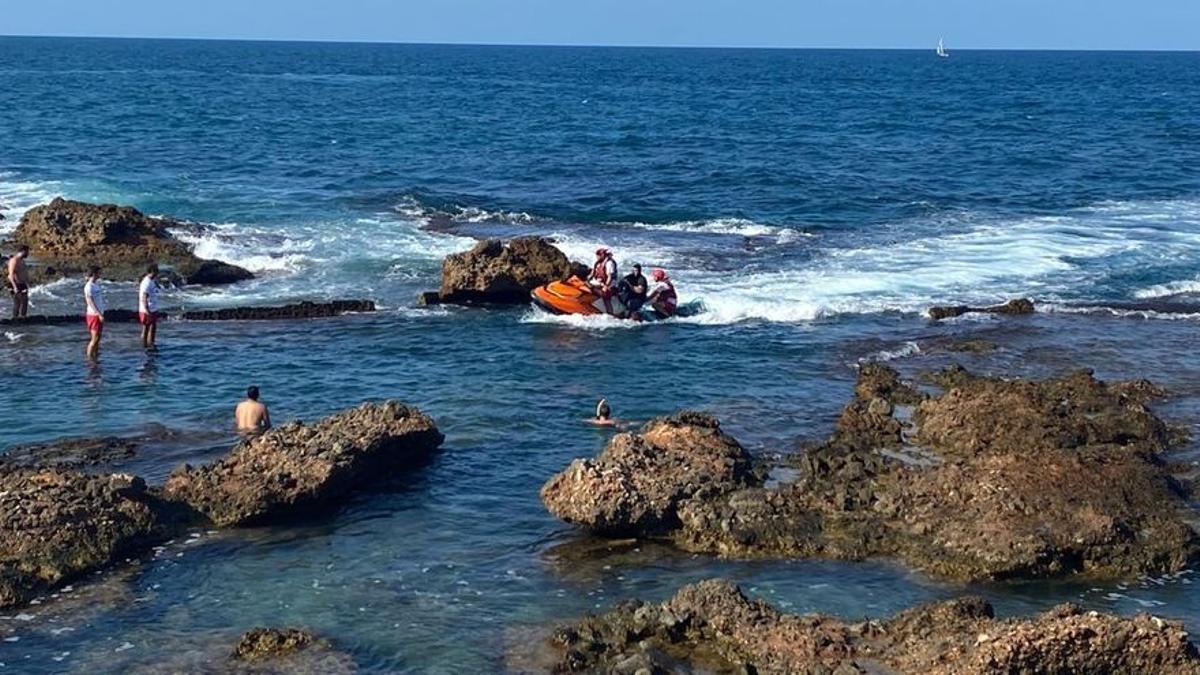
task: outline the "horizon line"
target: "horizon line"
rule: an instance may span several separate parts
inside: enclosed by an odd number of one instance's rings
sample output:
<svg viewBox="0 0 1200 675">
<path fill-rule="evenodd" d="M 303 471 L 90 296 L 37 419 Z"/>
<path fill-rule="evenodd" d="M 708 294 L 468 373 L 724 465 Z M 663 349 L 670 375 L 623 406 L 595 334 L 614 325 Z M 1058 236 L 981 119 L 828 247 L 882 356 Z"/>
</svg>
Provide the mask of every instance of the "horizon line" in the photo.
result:
<svg viewBox="0 0 1200 675">
<path fill-rule="evenodd" d="M 180 36 L 48 34 L 0 34 L 0 38 L 119 40 L 221 42 L 301 44 L 342 44 L 365 45 L 494 47 L 565 48 L 658 49 L 804 51 L 927 51 L 934 47 L 797 46 L 777 45 L 693 45 L 687 44 L 669 45 L 657 44 L 517 42 L 452 42 L 327 38 L 301 38 Z M 951 44 L 949 51 L 990 52 L 1014 51 L 1037 52 L 1198 53 L 1200 48 L 1177 48 L 1017 47 L 958 47 Z"/>
</svg>

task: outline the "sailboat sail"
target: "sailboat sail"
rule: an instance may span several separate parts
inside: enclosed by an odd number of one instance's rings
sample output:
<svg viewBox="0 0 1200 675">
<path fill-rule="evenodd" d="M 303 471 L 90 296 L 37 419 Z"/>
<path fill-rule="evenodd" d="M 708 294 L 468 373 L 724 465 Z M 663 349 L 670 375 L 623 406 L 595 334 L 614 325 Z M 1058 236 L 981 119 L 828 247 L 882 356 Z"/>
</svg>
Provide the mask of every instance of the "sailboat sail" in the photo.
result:
<svg viewBox="0 0 1200 675">
<path fill-rule="evenodd" d="M 936 52 L 938 56 L 944 58 L 949 56 L 948 52 L 945 50 L 944 43 L 944 39 L 939 39 L 939 40 Z"/>
</svg>

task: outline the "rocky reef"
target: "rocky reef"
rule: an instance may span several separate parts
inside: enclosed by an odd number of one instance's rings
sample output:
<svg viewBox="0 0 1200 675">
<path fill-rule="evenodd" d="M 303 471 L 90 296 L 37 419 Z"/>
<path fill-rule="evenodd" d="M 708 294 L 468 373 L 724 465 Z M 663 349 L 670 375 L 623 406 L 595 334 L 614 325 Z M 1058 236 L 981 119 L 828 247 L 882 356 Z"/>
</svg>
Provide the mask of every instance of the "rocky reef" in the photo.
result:
<svg viewBox="0 0 1200 675">
<path fill-rule="evenodd" d="M 886 619 L 847 623 L 829 616 L 784 614 L 761 601 L 749 599 L 735 585 L 716 579 L 683 587 L 674 597 L 660 604 L 629 601 L 606 613 L 558 627 L 550 638 L 552 663 L 541 664 L 543 670 L 561 673 L 634 673 L 711 672 L 778 674 L 803 673 L 910 673 L 914 674 L 1023 673 L 1200 673 L 1200 655 L 1180 624 L 1145 615 L 1124 619 L 1065 604 L 1030 619 L 996 620 L 992 607 L 982 599 L 969 597 L 919 606 Z"/>
<path fill-rule="evenodd" d="M 566 470 L 552 478 L 541 490 L 541 496 L 548 509 L 559 518 L 599 533 L 614 536 L 667 534 L 680 526 L 677 508 L 688 500 L 709 499 L 753 483 L 750 456 L 733 438 L 722 432 L 716 419 L 700 413 L 683 412 L 675 416 L 651 421 L 637 434 L 625 433 L 615 436 L 598 458 L 575 460 Z"/>
<path fill-rule="evenodd" d="M 162 488 L 149 488 L 141 478 L 124 475 L 91 475 L 69 467 L 103 463 L 130 450 L 130 439 L 92 439 L 18 449 L 15 457 L 0 461 L 0 607 L 16 606 L 86 573 L 141 554 L 153 546 L 193 527 L 234 526 L 293 518 L 332 505 L 353 492 L 423 461 L 441 444 L 443 438 L 432 419 L 412 407 L 391 401 L 362 405 L 309 425 L 293 422 L 237 445 L 227 456 L 208 466 L 180 468 Z"/>
<path fill-rule="evenodd" d="M 0 607 L 22 604 L 51 588 L 69 582 L 85 573 L 136 554 L 160 540 L 167 530 L 144 482 L 127 476 L 92 476 L 73 471 L 48 468 L 2 467 L 0 471 Z"/>
<path fill-rule="evenodd" d="M 580 265 L 572 263 L 567 256 L 547 239 L 540 237 L 518 237 L 506 242 L 495 240 L 481 241 L 469 251 L 449 255 L 443 262 L 441 287 L 437 293 L 423 294 L 423 303 L 480 304 L 496 304 L 501 305 L 528 304 L 532 289 L 553 281 L 562 280 L 580 272 Z"/>
<path fill-rule="evenodd" d="M 179 284 L 227 284 L 254 278 L 252 273 L 240 267 L 219 261 L 200 258 L 194 254 L 191 247 L 171 234 L 169 230 L 181 224 L 171 220 L 149 217 L 131 207 L 106 204 L 94 204 L 57 198 L 51 202 L 28 210 L 11 236 L 11 244 L 25 244 L 31 247 L 30 276 L 36 284 L 70 276 L 82 276 L 93 263 L 102 267 L 105 278 L 132 282 L 143 276 L 147 263 L 158 262 L 167 277 Z"/>
<path fill-rule="evenodd" d="M 853 400 L 844 409 L 829 440 L 797 457 L 798 479 L 769 489 L 742 457 L 716 463 L 692 437 L 712 430 L 712 418 L 688 433 L 675 433 L 680 443 L 669 452 L 632 453 L 624 448 L 655 444 L 643 438 L 666 423 L 653 421 L 638 436 L 618 436 L 593 462 L 577 462 L 547 483 L 541 495 L 552 514 L 599 534 L 662 538 L 686 550 L 742 557 L 824 557 L 853 560 L 896 556 L 931 574 L 960 579 L 998 579 L 1085 576 L 1107 578 L 1174 572 L 1200 559 L 1200 539 L 1184 520 L 1187 503 L 1159 457 L 1175 434 L 1144 405 L 1160 392 L 1147 382 L 1105 384 L 1086 371 L 1039 382 L 978 377 L 953 367 L 932 378 L 946 388 L 939 396 L 924 395 L 884 365 L 863 366 Z M 679 416 L 670 423 L 687 425 L 692 416 Z M 628 507 L 650 504 L 659 510 Z"/>
<path fill-rule="evenodd" d="M 188 504 L 220 527 L 257 524 L 294 516 L 334 502 L 356 488 L 410 466 L 420 464 L 439 447 L 444 438 L 431 418 L 412 407 L 393 401 L 377 404 L 365 404 L 309 425 L 295 421 L 238 444 L 225 458 L 203 467 L 183 467 L 171 475 L 162 490 L 166 498 Z"/>
<path fill-rule="evenodd" d="M 279 306 L 238 307 L 208 310 L 191 310 L 178 313 L 158 312 L 160 320 L 175 318 L 192 321 L 246 321 L 269 320 L 293 320 L 334 317 L 352 313 L 370 313 L 377 310 L 374 302 L 367 300 L 336 300 L 328 302 L 303 302 Z M 20 319 L 0 319 L 0 325 L 73 325 L 81 323 L 81 315 L 35 315 Z M 132 310 L 110 309 L 105 312 L 105 322 L 110 323 L 137 323 L 139 314 Z"/>
<path fill-rule="evenodd" d="M 1034 302 L 1027 298 L 1019 298 L 1010 300 L 1002 304 L 998 305 L 979 307 L 965 305 L 943 306 L 933 306 L 927 312 L 928 316 L 935 321 L 961 316 L 970 313 L 984 313 L 1002 315 L 1025 315 L 1034 313 L 1035 309 Z"/>
</svg>

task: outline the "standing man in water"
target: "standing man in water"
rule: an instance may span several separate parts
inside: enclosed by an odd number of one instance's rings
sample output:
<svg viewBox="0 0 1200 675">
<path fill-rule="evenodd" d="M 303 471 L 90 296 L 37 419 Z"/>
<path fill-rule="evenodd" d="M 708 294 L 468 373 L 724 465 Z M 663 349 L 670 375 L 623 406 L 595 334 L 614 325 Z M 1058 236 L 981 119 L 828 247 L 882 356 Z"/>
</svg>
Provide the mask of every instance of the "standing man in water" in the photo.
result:
<svg viewBox="0 0 1200 675">
<path fill-rule="evenodd" d="M 86 308 L 85 315 L 86 326 L 90 334 L 90 338 L 85 351 L 87 358 L 92 361 L 97 361 L 100 343 L 104 327 L 104 313 L 105 309 L 102 291 L 99 283 L 100 271 L 99 266 L 91 266 L 89 270 L 87 280 L 84 287 L 84 296 Z"/>
<path fill-rule="evenodd" d="M 246 398 L 236 406 L 235 417 L 237 432 L 256 432 L 268 430 L 271 426 L 269 411 L 266 405 L 259 401 L 260 391 L 257 386 L 250 386 L 247 391 Z"/>
<path fill-rule="evenodd" d="M 28 245 L 21 245 L 8 262 L 7 278 L 13 299 L 13 319 L 28 317 L 29 294 L 28 275 L 26 267 L 26 260 L 30 250 Z"/>
<path fill-rule="evenodd" d="M 156 280 L 159 272 L 157 264 L 152 263 L 148 267 L 146 272 L 142 278 L 139 287 L 139 322 L 141 326 L 141 337 L 143 348 L 150 350 L 156 348 L 157 314 L 158 305 L 157 300 L 158 288 Z"/>
</svg>

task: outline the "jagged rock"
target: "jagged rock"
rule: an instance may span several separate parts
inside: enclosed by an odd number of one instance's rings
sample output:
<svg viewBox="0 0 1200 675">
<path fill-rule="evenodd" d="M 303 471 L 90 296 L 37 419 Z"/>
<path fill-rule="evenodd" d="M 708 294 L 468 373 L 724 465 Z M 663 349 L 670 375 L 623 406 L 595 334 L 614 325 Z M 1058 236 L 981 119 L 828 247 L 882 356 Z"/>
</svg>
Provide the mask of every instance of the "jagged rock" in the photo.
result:
<svg viewBox="0 0 1200 675">
<path fill-rule="evenodd" d="M 543 497 L 552 513 L 568 521 L 618 535 L 663 538 L 686 550 L 731 556 L 822 557 L 857 560 L 872 557 L 896 557 L 936 575 L 964 579 L 998 579 L 1072 576 L 1119 577 L 1175 572 L 1200 559 L 1200 537 L 1186 524 L 1184 495 L 1157 457 L 1173 436 L 1142 402 L 1157 391 L 1148 382 L 1104 384 L 1085 372 L 1043 382 L 1011 381 L 977 377 L 958 369 L 943 373 L 955 387 L 940 396 L 922 397 L 883 365 L 862 370 L 854 400 L 847 406 L 830 441 L 801 455 L 797 481 L 769 488 L 753 481 L 678 498 L 664 517 L 640 518 L 626 504 L 665 504 L 657 465 L 635 464 L 636 470 L 622 470 L 601 458 L 595 465 L 577 463 L 546 487 L 568 478 L 569 488 Z M 913 429 L 895 417 L 898 400 L 920 401 Z M 689 476 L 692 454 L 672 456 L 669 475 Z M 909 437 L 922 441 L 923 446 L 909 446 Z"/>
<path fill-rule="evenodd" d="M 282 658 L 322 643 L 317 636 L 306 630 L 294 628 L 255 628 L 243 634 L 233 652 L 233 658 L 245 661 L 257 661 Z"/>
<path fill-rule="evenodd" d="M 576 460 L 564 471 L 550 479 L 541 490 L 542 500 L 553 514 L 571 523 L 605 534 L 662 534 L 678 527 L 677 508 L 689 499 L 706 499 L 753 483 L 749 455 L 733 438 L 722 432 L 716 418 L 699 413 L 683 412 L 671 417 L 655 419 L 636 432 L 616 435 L 596 459 Z"/>
<path fill-rule="evenodd" d="M 63 277 L 83 275 L 91 264 L 101 265 L 105 279 L 133 281 L 143 276 L 147 263 L 158 262 L 168 276 L 185 283 L 230 283 L 253 278 L 253 274 L 240 267 L 197 257 L 190 247 L 168 231 L 176 222 L 146 216 L 136 209 L 108 204 L 93 204 L 56 198 L 51 203 L 35 207 L 26 212 L 12 235 L 12 243 L 31 246 L 30 274 L 34 281 L 40 283 Z"/>
<path fill-rule="evenodd" d="M 747 599 L 736 586 L 724 581 L 710 580 L 684 587 L 665 603 L 624 602 L 609 612 L 558 627 L 549 639 L 553 661 L 542 665 L 550 672 L 666 673 L 671 672 L 747 672 L 764 674 L 889 672 L 921 674 L 1168 672 L 1195 675 L 1200 672 L 1200 657 L 1180 624 L 1145 615 L 1127 619 L 1063 606 L 1030 619 L 995 620 L 992 608 L 982 599 L 969 597 L 920 606 L 883 621 L 868 620 L 852 624 L 827 616 L 784 614 L 761 601 Z"/>
<path fill-rule="evenodd" d="M 415 408 L 394 401 L 378 404 L 365 404 L 309 425 L 294 421 L 239 444 L 224 458 L 205 467 L 184 467 L 172 474 L 163 489 L 167 497 L 187 503 L 221 527 L 257 524 L 286 518 L 336 502 L 357 487 L 423 461 L 439 447 L 443 439 L 433 420 Z"/>
<path fill-rule="evenodd" d="M 296 320 L 301 319 L 334 317 L 350 313 L 368 313 L 376 311 L 375 302 L 367 300 L 337 300 L 328 302 L 304 302 L 280 306 L 256 307 L 241 307 L 206 310 L 193 310 L 180 313 L 157 312 L 160 320 L 175 318 L 196 321 Z M 0 325 L 72 325 L 82 323 L 82 317 L 77 315 L 35 315 L 22 319 L 0 319 Z M 105 321 L 109 323 L 136 323 L 139 319 L 136 311 L 111 308 L 105 312 Z"/>
<path fill-rule="evenodd" d="M 1109 385 L 1094 378 L 1092 371 L 1079 371 L 1064 377 L 1039 382 L 976 377 L 959 368 L 949 368 L 933 378 L 949 388 L 945 395 L 923 401 L 916 412 L 919 431 L 918 440 L 943 452 L 970 454 L 993 452 L 1018 454 L 1110 444 L 1151 452 L 1161 452 L 1168 446 L 1169 430 L 1143 403 L 1147 399 L 1146 384 Z"/>
<path fill-rule="evenodd" d="M 165 532 L 142 480 L 125 476 L 93 476 L 66 470 L 0 466 L 0 608 L 21 604 L 48 590 L 129 555 L 133 555 L 163 538 Z"/>
<path fill-rule="evenodd" d="M 519 237 L 505 243 L 498 240 L 481 241 L 470 251 L 450 255 L 444 260 L 441 287 L 437 297 L 440 302 L 459 304 L 527 304 L 530 300 L 530 292 L 537 287 L 553 281 L 567 278 L 575 272 L 575 268 L 569 259 L 547 239 L 539 237 Z"/>
<path fill-rule="evenodd" d="M 1034 313 L 1035 309 L 1034 302 L 1027 298 L 1011 299 L 1004 304 L 985 307 L 976 307 L 964 305 L 950 306 L 933 306 L 928 311 L 929 317 L 935 321 L 961 316 L 968 313 L 986 313 L 1002 315 L 1025 315 Z"/>
</svg>

